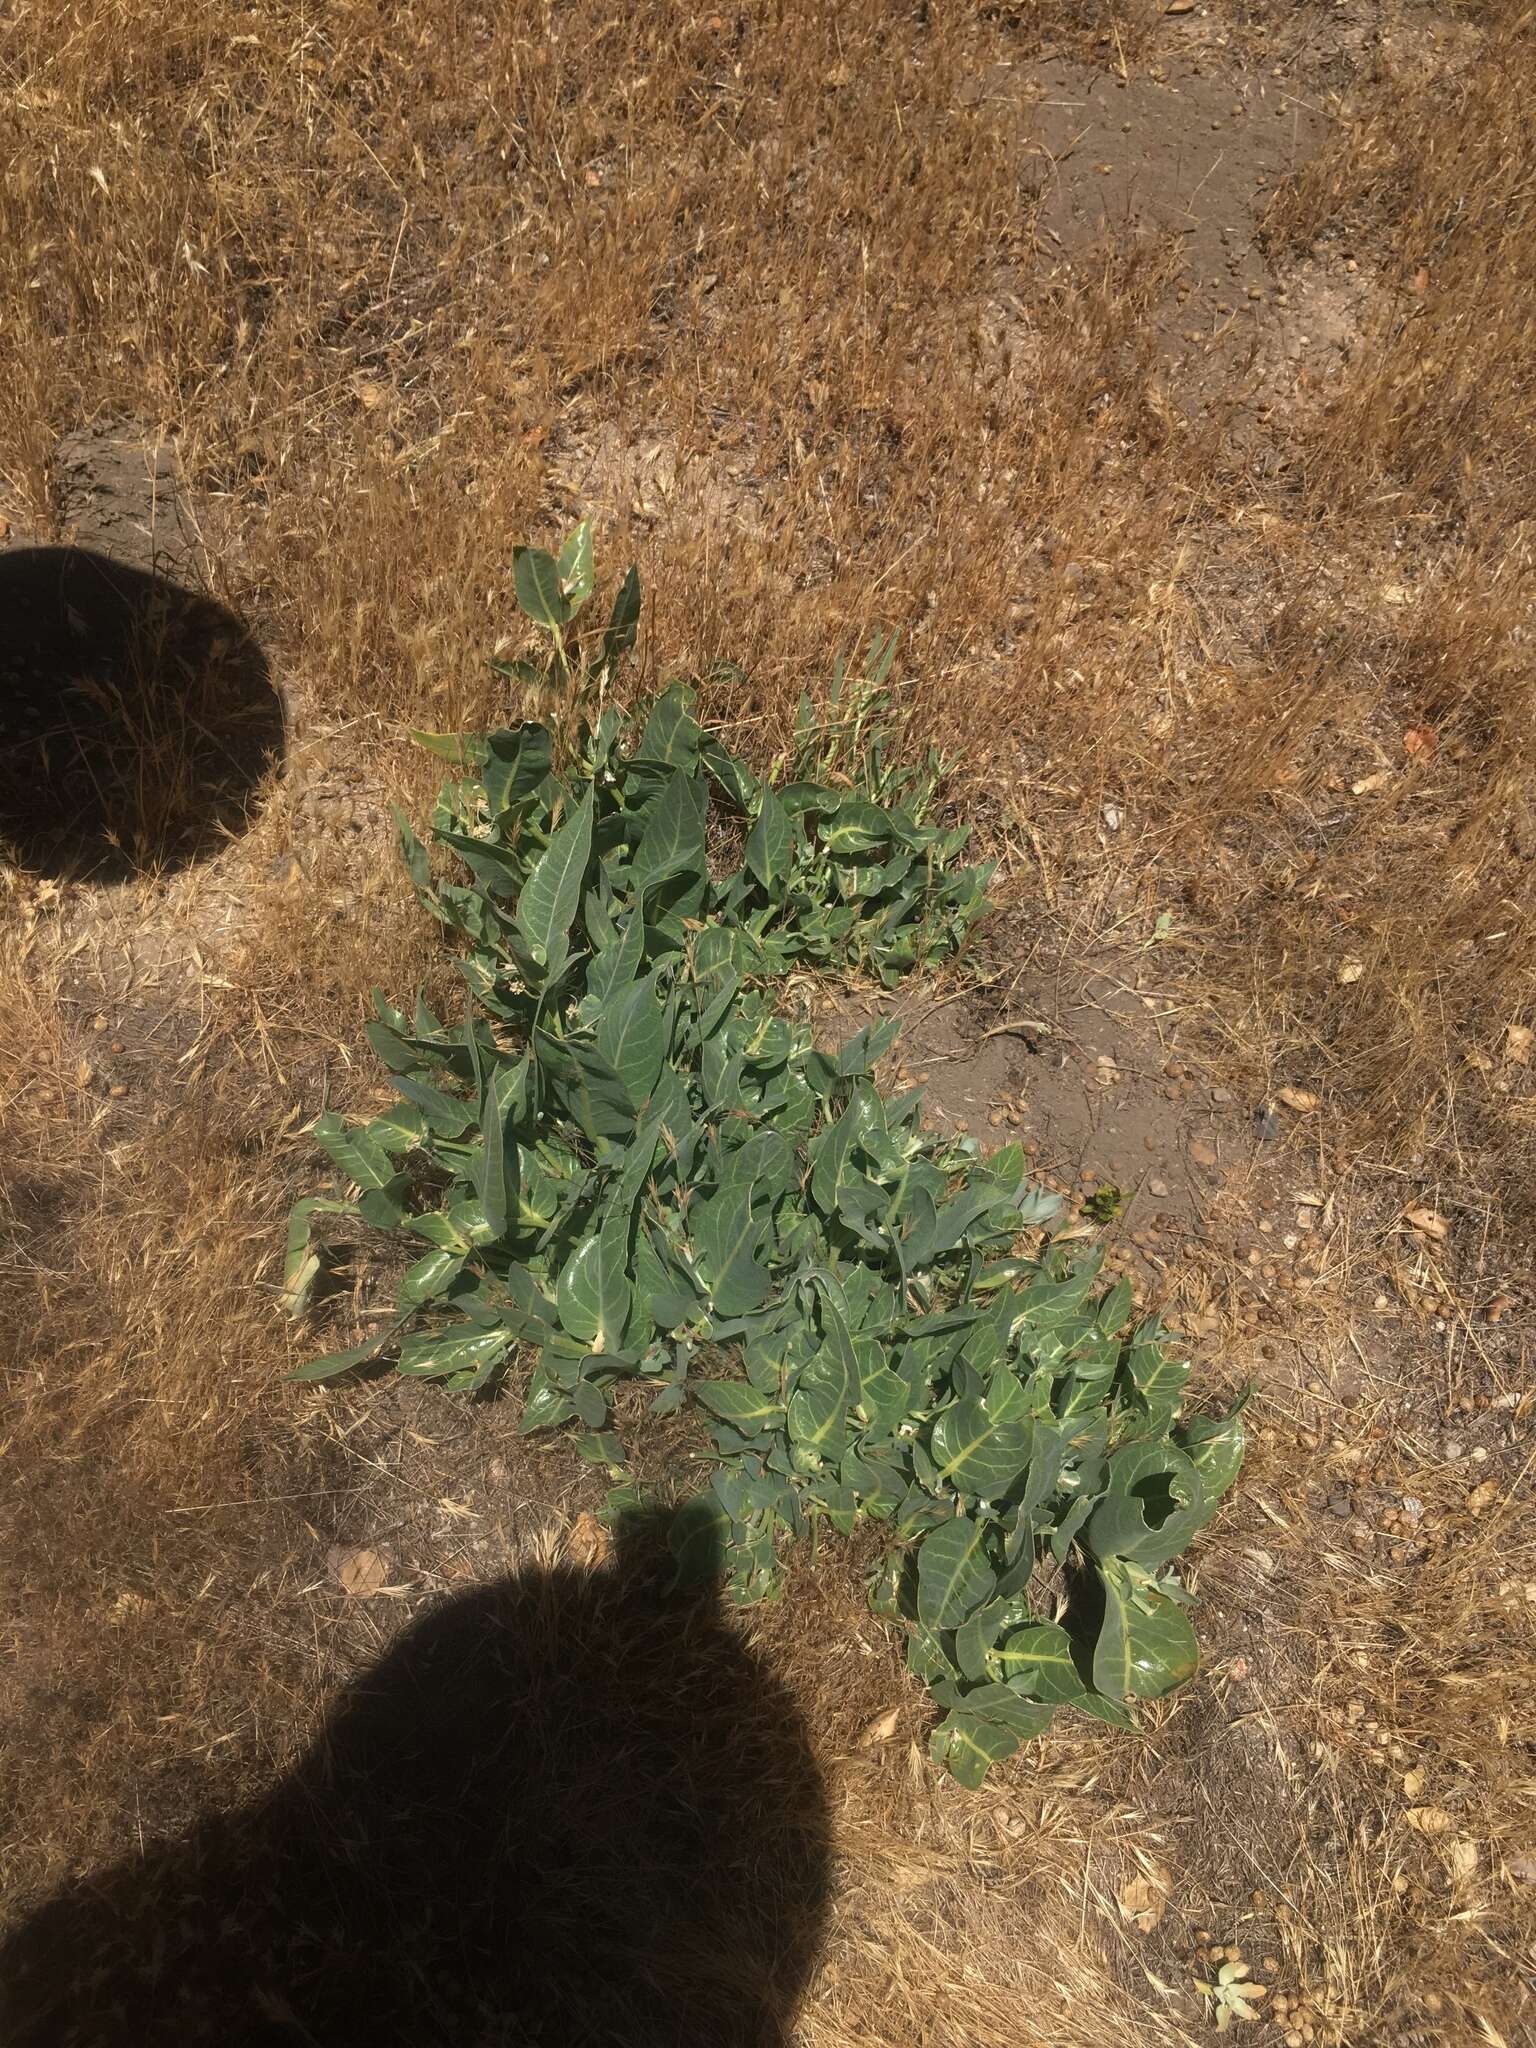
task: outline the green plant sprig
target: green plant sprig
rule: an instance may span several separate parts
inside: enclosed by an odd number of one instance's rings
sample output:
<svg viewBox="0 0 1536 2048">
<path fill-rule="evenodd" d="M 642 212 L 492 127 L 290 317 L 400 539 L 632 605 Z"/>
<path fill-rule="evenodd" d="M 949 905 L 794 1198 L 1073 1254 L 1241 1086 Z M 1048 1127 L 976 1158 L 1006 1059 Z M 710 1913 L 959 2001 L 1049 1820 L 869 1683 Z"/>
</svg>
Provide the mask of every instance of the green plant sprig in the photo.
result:
<svg viewBox="0 0 1536 2048">
<path fill-rule="evenodd" d="M 469 1393 L 492 1389 L 530 1352 L 522 1428 L 576 1424 L 586 1457 L 622 1469 L 610 1402 L 619 1380 L 647 1383 L 654 1415 L 693 1401 L 709 1414 L 717 1460 L 708 1488 L 675 1516 L 672 1539 L 680 1579 L 724 1570 L 738 1600 L 778 1593 L 783 1543 L 815 1524 L 885 1523 L 892 1545 L 871 1597 L 909 1629 L 909 1660 L 945 1712 L 933 1753 L 965 1784 L 1047 1725 L 1059 1704 L 1113 1723 L 1194 1671 L 1198 1651 L 1172 1561 L 1213 1512 L 1242 1460 L 1240 1417 L 1177 1419 L 1188 1365 L 1169 1356 L 1155 1318 L 1132 1326 L 1129 1283 L 1099 1291 L 1100 1262 L 1049 1245 L 1019 1257 L 1020 1233 L 1047 1228 L 1058 1209 L 1013 1145 L 991 1156 L 923 1129 L 921 1091 L 886 1099 L 873 1076 L 898 1027 L 884 1019 L 825 1053 L 763 993 L 794 964 L 856 965 L 890 983 L 953 952 L 985 905 L 989 868 L 957 866 L 966 835 L 927 816 L 942 764 L 892 765 L 885 717 L 892 643 L 878 641 L 853 687 L 840 669 L 822 712 L 804 702 L 780 780 L 760 780 L 695 719 L 691 693 L 675 684 L 634 717 L 601 702 L 640 617 L 632 570 L 595 651 L 573 629 L 593 582 L 585 527 L 558 556 L 518 551 L 519 601 L 552 642 L 542 671 L 578 708 L 568 762 L 540 723 L 474 737 L 419 736 L 458 769 L 433 810 L 433 839 L 470 878 L 444 881 L 403 816 L 401 845 L 420 898 L 463 947 L 465 1017 L 448 1024 L 419 1001 L 409 1017 L 379 994 L 367 1034 L 400 1099 L 367 1123 L 322 1116 L 313 1134 L 356 1192 L 301 1201 L 290 1226 L 286 1303 L 303 1314 L 320 1268 L 315 1219 L 345 1213 L 421 1246 L 377 1341 L 313 1360 L 294 1376 L 312 1381 L 377 1363 Z M 723 879 L 711 874 L 705 847 L 713 805 L 739 815 L 743 857 Z M 1030 1594 L 1047 1559 L 1066 1588 L 1044 1613 Z"/>
</svg>

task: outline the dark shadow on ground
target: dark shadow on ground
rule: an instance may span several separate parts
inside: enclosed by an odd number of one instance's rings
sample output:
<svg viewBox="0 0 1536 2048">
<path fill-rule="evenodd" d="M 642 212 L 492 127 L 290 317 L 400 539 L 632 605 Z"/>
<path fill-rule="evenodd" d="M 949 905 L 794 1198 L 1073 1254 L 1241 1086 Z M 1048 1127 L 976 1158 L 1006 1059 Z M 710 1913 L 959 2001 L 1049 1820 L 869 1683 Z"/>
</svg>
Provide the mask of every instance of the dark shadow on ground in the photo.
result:
<svg viewBox="0 0 1536 2048">
<path fill-rule="evenodd" d="M 229 610 L 166 579 L 81 548 L 45 547 L 0 552 L 0 851 L 35 874 L 113 879 L 143 868 L 173 867 L 209 854 L 245 825 L 262 779 L 284 753 L 285 715 L 258 645 Z"/>
<path fill-rule="evenodd" d="M 816 1953 L 829 1880 L 825 1796 L 794 1701 L 751 1652 L 710 1591 L 668 1595 L 665 1568 L 643 1537 L 603 1568 L 533 1570 L 456 1598 L 413 1627 L 344 1697 L 316 1745 L 269 1798 L 245 1811 L 208 1818 L 186 1839 L 65 1888 L 0 1947 L 0 2038 L 11 2048 L 164 2043 L 276 2048 L 395 2043 L 421 2047 L 782 2048 Z"/>
</svg>

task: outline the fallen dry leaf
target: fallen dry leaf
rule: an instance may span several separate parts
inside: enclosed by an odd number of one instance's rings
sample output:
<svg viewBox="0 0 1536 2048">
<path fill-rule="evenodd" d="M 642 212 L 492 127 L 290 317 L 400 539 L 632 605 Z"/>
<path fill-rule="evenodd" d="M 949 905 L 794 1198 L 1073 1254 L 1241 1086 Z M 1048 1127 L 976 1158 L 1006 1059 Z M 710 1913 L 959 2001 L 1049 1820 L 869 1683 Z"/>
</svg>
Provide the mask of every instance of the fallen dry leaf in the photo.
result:
<svg viewBox="0 0 1536 2048">
<path fill-rule="evenodd" d="M 1339 967 L 1337 979 L 1341 984 L 1348 985 L 1361 979 L 1365 971 L 1362 963 L 1357 960 L 1348 960 Z"/>
<path fill-rule="evenodd" d="M 1403 737 L 1404 750 L 1413 758 L 1426 759 L 1432 757 L 1438 747 L 1438 737 L 1434 729 L 1426 724 L 1407 728 Z"/>
<path fill-rule="evenodd" d="M 1429 269 L 1424 266 L 1420 266 L 1416 269 L 1412 282 L 1412 289 L 1415 294 L 1422 295 L 1428 291 L 1431 279 Z"/>
<path fill-rule="evenodd" d="M 1283 1087 L 1278 1092 L 1278 1099 L 1287 1107 L 1299 1113 L 1306 1113 L 1316 1110 L 1319 1105 L 1319 1097 L 1307 1090 L 1291 1087 Z"/>
<path fill-rule="evenodd" d="M 898 1728 L 901 1711 L 899 1707 L 893 1707 L 868 1724 L 859 1738 L 859 1747 L 875 1747 L 891 1740 Z"/>
<path fill-rule="evenodd" d="M 1419 1206 L 1406 1210 L 1404 1219 L 1415 1231 L 1437 1241 L 1443 1241 L 1448 1233 L 1448 1226 L 1444 1218 L 1428 1207 Z"/>
<path fill-rule="evenodd" d="M 1475 1515 L 1482 1514 L 1498 1499 L 1500 1489 L 1498 1481 L 1490 1478 L 1481 1482 L 1468 1493 L 1466 1504 L 1468 1511 Z"/>
<path fill-rule="evenodd" d="M 1460 1881 L 1466 1881 L 1476 1873 L 1479 1861 L 1479 1845 L 1462 1837 L 1451 1845 L 1449 1860 L 1453 1877 Z"/>
<path fill-rule="evenodd" d="M 583 1511 L 577 1518 L 566 1540 L 565 1551 L 568 1558 L 577 1565 L 594 1568 L 604 1564 L 611 1554 L 612 1545 L 609 1533 L 593 1512 Z"/>
<path fill-rule="evenodd" d="M 343 1591 L 353 1598 L 367 1598 L 378 1594 L 388 1582 L 388 1565 L 378 1552 L 366 1547 L 334 1546 L 328 1554 L 328 1563 Z"/>
<path fill-rule="evenodd" d="M 1351 785 L 1351 793 L 1357 797 L 1378 790 L 1390 780 L 1388 771 L 1379 771 L 1356 780 Z"/>
<path fill-rule="evenodd" d="M 1121 1914 L 1142 1933 L 1150 1933 L 1156 1928 L 1164 1914 L 1173 1885 L 1173 1873 L 1162 1862 L 1151 1861 L 1144 1874 L 1132 1878 L 1119 1890 L 1118 1901 Z"/>
<path fill-rule="evenodd" d="M 1523 1849 L 1514 1852 L 1505 1859 L 1508 1872 L 1513 1879 L 1523 1884 L 1536 1884 L 1536 1850 Z"/>
<path fill-rule="evenodd" d="M 1529 1065 L 1531 1061 L 1533 1041 L 1532 1028 L 1518 1023 L 1507 1026 L 1505 1048 L 1506 1058 L 1520 1065 Z"/>
<path fill-rule="evenodd" d="M 1409 1826 L 1424 1835 L 1438 1835 L 1451 1832 L 1454 1826 L 1453 1816 L 1442 1807 L 1429 1805 L 1412 1807 L 1408 1810 L 1405 1817 Z"/>
<path fill-rule="evenodd" d="M 1417 1800 L 1423 1791 L 1425 1783 L 1425 1773 L 1422 1768 L 1416 1767 L 1405 1774 L 1402 1783 L 1403 1794 L 1410 1800 Z"/>
</svg>

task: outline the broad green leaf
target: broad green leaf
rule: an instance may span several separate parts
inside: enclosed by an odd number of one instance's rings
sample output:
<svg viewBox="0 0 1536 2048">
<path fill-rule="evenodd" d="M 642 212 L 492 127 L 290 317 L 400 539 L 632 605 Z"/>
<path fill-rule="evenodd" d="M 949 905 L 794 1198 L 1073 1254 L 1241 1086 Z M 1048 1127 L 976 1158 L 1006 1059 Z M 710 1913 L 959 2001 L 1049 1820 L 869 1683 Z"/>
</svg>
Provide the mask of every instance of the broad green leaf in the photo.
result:
<svg viewBox="0 0 1536 2048">
<path fill-rule="evenodd" d="M 707 1282 L 716 1313 L 729 1318 L 757 1308 L 766 1297 L 770 1283 L 769 1271 L 758 1262 L 766 1227 L 753 1208 L 754 1189 L 749 1183 L 735 1182 L 690 1212 L 700 1270 Z"/>
<path fill-rule="evenodd" d="M 830 818 L 822 821 L 820 836 L 830 850 L 839 855 L 862 852 L 884 847 L 890 841 L 894 830 L 893 821 L 888 813 L 860 798 L 844 799 Z"/>
<path fill-rule="evenodd" d="M 643 760 L 665 764 L 686 770 L 692 775 L 696 768 L 701 734 L 693 713 L 691 692 L 683 685 L 674 683 L 658 697 L 649 714 L 637 750 Z"/>
<path fill-rule="evenodd" d="M 611 994 L 596 1027 L 597 1049 L 623 1082 L 633 1106 L 639 1111 L 649 1102 L 668 1052 L 670 1014 L 658 991 L 657 973 Z"/>
<path fill-rule="evenodd" d="M 758 816 L 744 848 L 744 861 L 770 897 L 776 900 L 782 896 L 787 881 L 793 845 L 793 827 L 781 803 L 771 787 L 763 786 Z"/>
<path fill-rule="evenodd" d="M 979 1788 L 991 1766 L 1006 1759 L 1017 1751 L 1023 1738 L 1012 1730 L 956 1708 L 949 1713 L 930 1738 L 930 1754 L 934 1762 L 947 1770 L 964 1787 L 971 1790 Z"/>
<path fill-rule="evenodd" d="M 595 953 L 588 967 L 587 980 L 588 998 L 600 1010 L 634 984 L 641 968 L 644 952 L 644 922 L 638 911 L 632 911 L 620 926 L 612 942 L 604 945 Z"/>
<path fill-rule="evenodd" d="M 600 669 L 610 673 L 634 644 L 641 612 L 641 589 L 637 571 L 632 566 L 627 572 L 612 607 L 609 623 L 603 638 L 599 663 Z"/>
<path fill-rule="evenodd" d="M 411 1075 L 399 1074 L 394 1077 L 394 1085 L 422 1114 L 430 1131 L 438 1137 L 456 1138 L 462 1135 L 475 1120 L 475 1108 L 471 1104 Z"/>
<path fill-rule="evenodd" d="M 365 1127 L 350 1126 L 336 1114 L 328 1111 L 315 1121 L 312 1133 L 315 1139 L 354 1184 L 363 1189 L 384 1189 L 394 1176 L 393 1162 Z"/>
<path fill-rule="evenodd" d="M 823 1349 L 800 1373 L 788 1404 L 789 1432 L 799 1450 L 814 1459 L 832 1459 L 841 1454 L 846 1438 L 846 1414 L 855 1383 L 846 1362 L 834 1349 Z"/>
<path fill-rule="evenodd" d="M 707 797 L 699 780 L 682 769 L 676 771 L 652 809 L 633 859 L 636 885 L 648 893 L 679 876 L 694 884 L 702 881 L 705 874 L 705 820 Z"/>
<path fill-rule="evenodd" d="M 935 1425 L 930 1448 L 940 1482 L 973 1499 L 1000 1500 L 1014 1486 L 1029 1465 L 1032 1442 L 1031 1428 L 1015 1423 L 995 1423 L 981 1401 L 963 1401 L 944 1411 Z"/>
<path fill-rule="evenodd" d="M 557 1285 L 556 1298 L 561 1325 L 567 1334 L 600 1354 L 620 1351 L 631 1311 L 631 1290 L 628 1276 L 630 1217 L 618 1210 L 609 1213 L 597 1232 L 583 1240 L 562 1269 Z"/>
<path fill-rule="evenodd" d="M 714 1414 L 749 1436 L 782 1422 L 784 1414 L 783 1406 L 746 1382 L 693 1382 L 692 1391 L 695 1397 Z"/>
<path fill-rule="evenodd" d="M 519 1178 L 519 1149 L 511 1126 L 515 1105 L 521 1100 L 523 1081 L 519 1069 L 507 1063 L 493 1070 L 485 1092 L 481 1121 L 483 1144 L 477 1186 L 491 1238 L 500 1239 L 517 1210 Z"/>
<path fill-rule="evenodd" d="M 513 556 L 515 594 L 520 607 L 534 623 L 553 633 L 558 632 L 569 620 L 573 610 L 562 589 L 560 569 L 554 558 L 544 551 L 533 547 L 517 547 Z"/>
<path fill-rule="evenodd" d="M 1133 1443 L 1114 1453 L 1109 1462 L 1107 1491 L 1085 1525 L 1082 1539 L 1099 1560 L 1125 1558 L 1151 1569 L 1176 1556 L 1209 1518 L 1212 1508 L 1206 1501 L 1199 1474 L 1189 1458 L 1170 1442 Z"/>
<path fill-rule="evenodd" d="M 985 1555 L 983 1527 L 967 1517 L 956 1517 L 926 1535 L 918 1552 L 917 1617 L 929 1630 L 955 1628 L 991 1594 L 997 1578 Z"/>
<path fill-rule="evenodd" d="M 668 1541 L 675 1563 L 673 1589 L 708 1583 L 721 1574 L 732 1531 L 732 1521 L 715 1495 L 711 1492 L 694 1497 L 677 1510 L 669 1530 Z"/>
<path fill-rule="evenodd" d="M 364 1344 L 316 1357 L 288 1373 L 285 1377 L 290 1381 L 303 1383 L 324 1381 L 377 1358 L 381 1346 L 376 1342 Z"/>
<path fill-rule="evenodd" d="M 1086 1689 L 1073 1657 L 1071 1640 L 1065 1629 L 1053 1622 L 1032 1622 L 1006 1633 L 991 1654 L 990 1664 L 1000 1679 L 1040 1700 L 1053 1703 L 1072 1702 Z"/>
<path fill-rule="evenodd" d="M 1188 1456 L 1200 1478 L 1207 1505 L 1213 1507 L 1229 1490 L 1240 1470 L 1246 1446 L 1246 1428 L 1241 1412 L 1246 1402 L 1245 1394 L 1225 1415 L 1201 1415 L 1189 1419 L 1177 1433 L 1177 1440 Z"/>
<path fill-rule="evenodd" d="M 488 1365 L 499 1363 L 510 1352 L 514 1340 L 510 1333 L 503 1331 L 470 1331 L 461 1323 L 439 1331 L 424 1331 L 407 1338 L 401 1345 L 397 1370 L 403 1376 L 417 1378 L 437 1377 L 453 1372 L 479 1372 Z"/>
<path fill-rule="evenodd" d="M 568 615 L 574 615 L 592 594 L 594 575 L 591 520 L 583 519 L 564 543 L 557 560 L 558 582 L 568 605 Z"/>
<path fill-rule="evenodd" d="M 402 1305 L 422 1305 L 440 1297 L 457 1277 L 464 1265 L 464 1253 L 435 1248 L 414 1264 L 400 1280 L 399 1294 Z"/>
<path fill-rule="evenodd" d="M 571 923 L 578 908 L 591 847 L 594 798 L 589 788 L 587 796 L 556 833 L 532 869 L 517 902 L 515 922 L 535 961 L 554 975 L 566 960 Z"/>
<path fill-rule="evenodd" d="M 1112 1564 L 1101 1567 L 1105 1611 L 1093 1658 L 1093 1685 L 1110 1699 L 1156 1698 L 1185 1682 L 1196 1671 L 1199 1647 L 1187 1615 L 1177 1603 L 1151 1591 L 1134 1591 L 1125 1568 Z"/>
<path fill-rule="evenodd" d="M 496 731 L 487 737 L 487 757 L 482 770 L 482 784 L 492 819 L 499 818 L 506 810 L 530 797 L 549 776 L 551 767 L 551 736 L 544 726 L 526 722 L 517 729 Z"/>
</svg>

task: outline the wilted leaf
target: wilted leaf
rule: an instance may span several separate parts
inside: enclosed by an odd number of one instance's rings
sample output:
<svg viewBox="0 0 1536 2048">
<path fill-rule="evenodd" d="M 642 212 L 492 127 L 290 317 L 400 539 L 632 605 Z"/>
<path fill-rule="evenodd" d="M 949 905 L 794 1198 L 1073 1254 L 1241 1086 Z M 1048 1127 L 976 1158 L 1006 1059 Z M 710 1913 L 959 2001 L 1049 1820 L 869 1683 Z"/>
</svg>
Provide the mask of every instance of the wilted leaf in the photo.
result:
<svg viewBox="0 0 1536 2048">
<path fill-rule="evenodd" d="M 343 1591 L 353 1598 L 367 1598 L 376 1595 L 387 1585 L 389 1576 L 387 1561 L 379 1552 L 367 1547 L 334 1546 L 328 1554 L 328 1564 Z"/>
<path fill-rule="evenodd" d="M 1285 1106 L 1298 1113 L 1308 1113 L 1316 1110 L 1319 1106 L 1320 1098 L 1310 1091 L 1296 1087 L 1285 1086 L 1278 1090 L 1278 1098 Z"/>
<path fill-rule="evenodd" d="M 565 1554 L 575 1563 L 586 1568 L 595 1568 L 607 1562 L 612 1552 L 612 1540 L 608 1531 L 596 1515 L 589 1511 L 584 1511 L 577 1516 L 565 1543 Z"/>
<path fill-rule="evenodd" d="M 900 1724 L 901 1708 L 897 1706 L 891 1708 L 870 1722 L 859 1736 L 859 1747 L 872 1747 L 884 1744 L 893 1738 Z"/>
<path fill-rule="evenodd" d="M 1408 1825 L 1416 1831 L 1425 1835 L 1439 1835 L 1451 1832 L 1455 1824 L 1452 1814 L 1442 1807 L 1431 1805 L 1410 1807 L 1404 1815 Z"/>
<path fill-rule="evenodd" d="M 1444 1240 L 1448 1232 L 1448 1224 L 1436 1211 L 1424 1206 L 1417 1206 L 1404 1211 L 1404 1220 L 1417 1232 L 1436 1241 Z"/>
<path fill-rule="evenodd" d="M 1122 1915 L 1142 1933 L 1151 1933 L 1162 1919 L 1172 1889 L 1173 1874 L 1166 1864 L 1153 1860 L 1148 1863 L 1143 1873 L 1129 1879 L 1121 1888 L 1118 1895 L 1118 1904 Z"/>
</svg>

